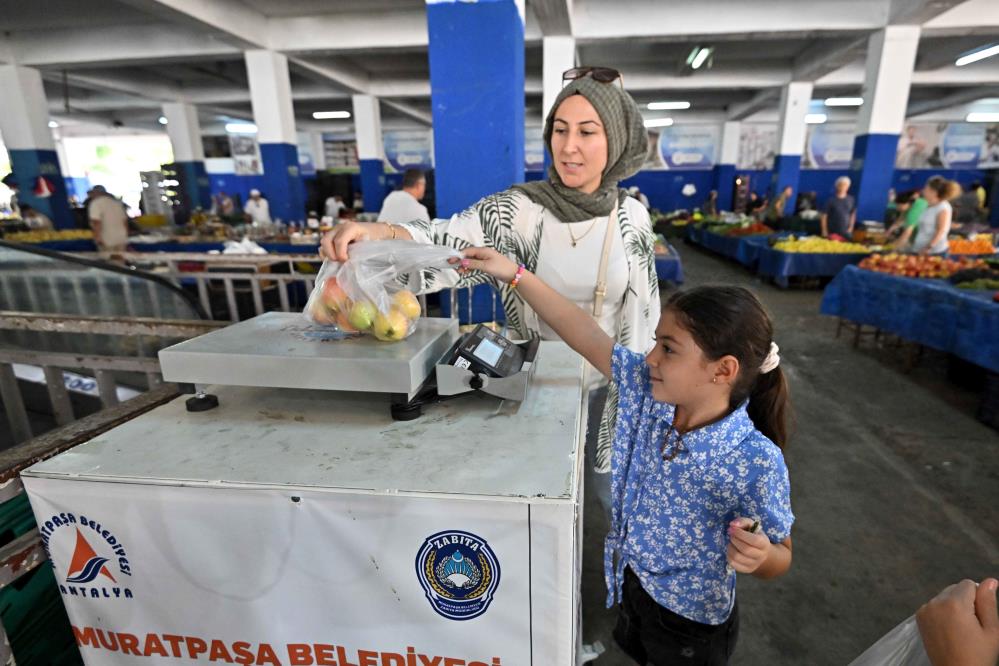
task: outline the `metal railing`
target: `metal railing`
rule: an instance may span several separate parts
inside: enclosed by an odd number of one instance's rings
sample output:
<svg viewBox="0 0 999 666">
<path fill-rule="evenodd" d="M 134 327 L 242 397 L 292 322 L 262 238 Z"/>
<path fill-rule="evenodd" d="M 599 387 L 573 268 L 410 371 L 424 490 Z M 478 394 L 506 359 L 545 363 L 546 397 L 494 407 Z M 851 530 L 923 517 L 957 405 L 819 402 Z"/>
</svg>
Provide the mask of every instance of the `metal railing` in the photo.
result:
<svg viewBox="0 0 999 666">
<path fill-rule="evenodd" d="M 131 372 L 145 375 L 149 390 L 162 384 L 158 357 L 113 356 L 0 348 L 0 392 L 15 443 L 26 441 L 33 436 L 30 422 L 14 369 L 15 363 L 41 367 L 56 423 L 61 426 L 74 422 L 75 416 L 64 376 L 64 370 L 80 370 L 94 375 L 102 408 L 118 405 L 117 386 L 113 372 Z M 169 338 L 191 338 L 222 327 L 224 323 L 195 320 L 163 320 L 152 318 L 128 318 L 42 314 L 23 312 L 0 311 L 0 329 L 38 333 L 46 332 L 96 334 L 119 336 L 149 336 Z"/>
</svg>

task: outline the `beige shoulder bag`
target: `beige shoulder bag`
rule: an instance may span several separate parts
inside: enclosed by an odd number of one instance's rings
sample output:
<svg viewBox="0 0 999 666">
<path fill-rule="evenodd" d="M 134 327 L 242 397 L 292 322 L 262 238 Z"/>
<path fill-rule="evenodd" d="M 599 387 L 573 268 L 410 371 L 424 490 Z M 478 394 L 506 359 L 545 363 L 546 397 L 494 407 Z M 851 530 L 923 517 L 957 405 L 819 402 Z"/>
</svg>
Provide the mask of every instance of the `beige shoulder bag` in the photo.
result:
<svg viewBox="0 0 999 666">
<path fill-rule="evenodd" d="M 607 290 L 607 274 L 609 259 L 613 237 L 617 232 L 618 225 L 617 224 L 618 204 L 615 205 L 610 214 L 604 240 L 602 251 L 594 293 L 593 316 L 598 318 L 602 313 L 602 309 Z"/>
</svg>

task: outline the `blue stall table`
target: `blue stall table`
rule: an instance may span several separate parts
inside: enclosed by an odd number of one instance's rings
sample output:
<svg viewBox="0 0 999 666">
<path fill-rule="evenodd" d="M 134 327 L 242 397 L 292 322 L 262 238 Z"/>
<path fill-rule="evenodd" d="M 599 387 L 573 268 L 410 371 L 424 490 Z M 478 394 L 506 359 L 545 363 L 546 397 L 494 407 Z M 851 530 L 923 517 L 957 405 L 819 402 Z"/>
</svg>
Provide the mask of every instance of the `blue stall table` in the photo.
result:
<svg viewBox="0 0 999 666">
<path fill-rule="evenodd" d="M 670 255 L 655 255 L 655 262 L 656 272 L 659 281 L 668 281 L 678 285 L 684 283 L 684 277 L 681 259 L 675 248 L 669 244 Z"/>
<path fill-rule="evenodd" d="M 858 324 L 873 326 L 919 344 L 949 353 L 994 372 L 999 372 L 999 303 L 993 302 L 993 291 L 958 289 L 945 281 L 895 276 L 847 266 L 826 288 L 821 307 L 822 314 L 836 316 Z"/>
<path fill-rule="evenodd" d="M 870 253 L 795 253 L 778 250 L 768 247 L 762 247 L 759 251 L 759 263 L 757 269 L 758 274 L 765 277 L 772 277 L 779 287 L 787 287 L 790 277 L 830 277 L 839 274 L 844 268 L 860 262 Z"/>
</svg>

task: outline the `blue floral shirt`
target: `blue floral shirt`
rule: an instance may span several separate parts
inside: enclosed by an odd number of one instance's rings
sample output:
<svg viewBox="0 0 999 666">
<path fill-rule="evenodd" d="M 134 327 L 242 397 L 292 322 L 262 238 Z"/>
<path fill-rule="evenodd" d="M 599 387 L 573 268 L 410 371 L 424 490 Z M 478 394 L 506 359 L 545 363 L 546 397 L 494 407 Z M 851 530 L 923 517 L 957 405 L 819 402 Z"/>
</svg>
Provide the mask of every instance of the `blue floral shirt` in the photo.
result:
<svg viewBox="0 0 999 666">
<path fill-rule="evenodd" d="M 727 565 L 728 523 L 741 516 L 760 520 L 764 532 L 774 544 L 789 537 L 794 519 L 790 504 L 790 489 L 787 469 L 780 449 L 755 428 L 743 404 L 720 421 L 685 434 L 678 452 L 671 460 L 663 460 L 663 444 L 669 434 L 666 453 L 677 450 L 677 434 L 670 429 L 676 407 L 653 399 L 648 367 L 642 355 L 615 344 L 612 362 L 612 377 L 620 393 L 611 464 L 612 522 L 605 546 L 605 573 L 608 589 L 608 608 L 620 598 L 624 567 L 630 566 L 648 593 L 661 605 L 691 620 L 716 626 L 728 619 L 735 601 L 736 573 Z"/>
</svg>

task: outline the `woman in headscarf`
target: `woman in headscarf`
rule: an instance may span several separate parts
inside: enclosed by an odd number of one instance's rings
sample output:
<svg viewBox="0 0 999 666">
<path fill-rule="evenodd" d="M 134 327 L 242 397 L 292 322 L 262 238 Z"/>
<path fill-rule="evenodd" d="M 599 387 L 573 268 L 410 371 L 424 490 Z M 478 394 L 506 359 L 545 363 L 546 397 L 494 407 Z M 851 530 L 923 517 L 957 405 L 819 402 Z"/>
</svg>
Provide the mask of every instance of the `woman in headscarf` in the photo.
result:
<svg viewBox="0 0 999 666">
<path fill-rule="evenodd" d="M 321 254 L 344 261 L 349 243 L 366 240 L 410 239 L 454 247 L 493 247 L 524 266 L 596 318 L 603 329 L 625 347 L 645 354 L 653 336 L 660 312 L 659 295 L 654 256 L 654 239 L 648 211 L 617 184 L 637 172 L 645 161 L 648 148 L 647 134 L 637 104 L 622 88 L 618 72 L 607 68 L 576 68 L 563 75 L 568 80 L 545 120 L 544 138 L 551 161 L 547 181 L 518 184 L 505 191 L 486 197 L 449 219 L 401 224 L 342 224 L 323 238 Z M 595 493 L 609 508 L 609 452 L 617 401 L 616 390 L 608 391 L 600 373 L 588 368 L 587 385 L 590 391 L 590 427 L 586 443 L 597 473 Z M 507 323 L 515 335 L 526 338 L 534 330 L 544 339 L 558 339 L 509 285 L 492 283 L 501 292 Z M 482 273 L 459 276 L 456 271 L 423 271 L 418 291 L 429 292 L 490 282 L 494 279 Z M 601 264 L 606 263 L 605 295 L 596 294 Z"/>
</svg>

